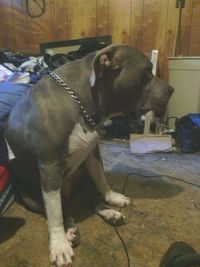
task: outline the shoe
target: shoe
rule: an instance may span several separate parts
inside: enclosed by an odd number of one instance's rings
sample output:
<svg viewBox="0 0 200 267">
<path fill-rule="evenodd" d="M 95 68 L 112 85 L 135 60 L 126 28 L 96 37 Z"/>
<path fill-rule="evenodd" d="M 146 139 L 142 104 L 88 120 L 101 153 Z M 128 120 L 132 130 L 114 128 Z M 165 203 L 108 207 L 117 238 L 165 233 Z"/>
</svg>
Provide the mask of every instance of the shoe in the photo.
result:
<svg viewBox="0 0 200 267">
<path fill-rule="evenodd" d="M 8 167 L 8 164 L 0 164 L 0 214 L 4 213 L 11 204 L 13 203 L 14 199 L 14 194 L 12 188 L 12 186 L 10 180 L 10 175 Z"/>
<path fill-rule="evenodd" d="M 171 245 L 165 254 L 162 259 L 159 267 L 200 267 L 200 254 L 198 254 L 189 244 L 179 241 L 181 242 L 176 242 Z"/>
</svg>

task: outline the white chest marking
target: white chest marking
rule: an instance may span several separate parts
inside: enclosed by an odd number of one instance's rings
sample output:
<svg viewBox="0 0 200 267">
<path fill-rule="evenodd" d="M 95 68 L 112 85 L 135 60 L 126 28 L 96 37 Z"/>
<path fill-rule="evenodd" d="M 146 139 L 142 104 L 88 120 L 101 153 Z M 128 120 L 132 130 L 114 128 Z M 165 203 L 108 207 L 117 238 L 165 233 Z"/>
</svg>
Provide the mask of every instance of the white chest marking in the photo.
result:
<svg viewBox="0 0 200 267">
<path fill-rule="evenodd" d="M 97 144 L 98 140 L 98 135 L 96 131 L 84 131 L 83 127 L 79 123 L 75 125 L 73 130 L 69 138 L 69 144 L 68 151 L 70 155 L 67 159 L 67 163 L 71 170 L 70 173 L 71 175 L 87 157 L 92 150 L 94 149 Z"/>
</svg>

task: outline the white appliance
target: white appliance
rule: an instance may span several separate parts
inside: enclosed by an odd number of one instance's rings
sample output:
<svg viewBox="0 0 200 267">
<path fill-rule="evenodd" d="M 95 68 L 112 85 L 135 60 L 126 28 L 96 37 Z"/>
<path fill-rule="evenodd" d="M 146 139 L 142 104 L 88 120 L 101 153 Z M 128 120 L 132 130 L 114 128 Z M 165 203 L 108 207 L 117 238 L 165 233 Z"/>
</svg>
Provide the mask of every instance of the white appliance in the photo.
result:
<svg viewBox="0 0 200 267">
<path fill-rule="evenodd" d="M 173 116 L 177 117 L 181 117 L 189 113 L 200 113 L 200 57 L 178 57 L 168 57 L 169 84 L 174 87 L 175 91 L 172 96 L 169 103 L 169 109 L 168 113 L 169 117 Z M 169 127 L 174 129 L 174 124 L 175 120 L 171 119 L 169 122 Z"/>
</svg>

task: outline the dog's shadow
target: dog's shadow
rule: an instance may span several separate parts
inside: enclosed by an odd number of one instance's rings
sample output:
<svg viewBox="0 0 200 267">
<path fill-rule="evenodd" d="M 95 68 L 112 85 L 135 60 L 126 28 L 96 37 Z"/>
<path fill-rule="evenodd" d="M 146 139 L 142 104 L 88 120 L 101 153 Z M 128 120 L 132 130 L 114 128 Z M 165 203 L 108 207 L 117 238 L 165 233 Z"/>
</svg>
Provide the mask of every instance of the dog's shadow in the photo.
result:
<svg viewBox="0 0 200 267">
<path fill-rule="evenodd" d="M 62 203 L 64 219 L 68 217 L 73 217 L 77 223 L 82 221 L 93 215 L 95 208 L 99 201 L 99 195 L 95 187 L 86 170 L 82 167 L 73 177 L 74 181 L 69 194 L 62 196 Z M 23 169 L 23 167 L 17 161 L 13 161 L 10 165 L 12 184 L 13 182 L 14 191 L 16 195 L 16 201 L 20 204 L 24 206 L 29 210 L 33 212 L 41 214 L 43 216 L 45 216 L 44 204 L 43 201 L 41 187 L 39 183 L 33 183 L 29 182 L 34 179 L 26 179 L 29 174 L 29 171 Z M 37 171 L 30 173 L 30 178 L 32 174 L 32 176 L 37 175 Z"/>
<path fill-rule="evenodd" d="M 112 189 L 121 193 L 125 193 L 129 197 L 134 199 L 141 198 L 157 199 L 161 198 L 169 198 L 181 193 L 184 189 L 181 185 L 173 183 L 164 177 L 154 177 L 150 178 L 137 175 L 132 175 L 116 173 L 107 173 L 106 175 L 109 183 Z M 65 196 L 62 202 L 64 218 L 73 217 L 77 223 L 82 221 L 94 215 L 95 207 L 100 201 L 99 194 L 88 173 L 82 166 L 73 178 L 74 182 L 67 199 Z M 40 184 L 30 184 L 23 179 L 21 179 L 21 174 L 19 170 L 19 166 L 15 164 L 11 167 L 13 180 L 18 197 L 18 201 L 24 205 L 30 210 L 44 215 L 45 214 Z M 127 175 L 130 177 L 126 180 Z"/>
<path fill-rule="evenodd" d="M 157 175 L 149 177 L 136 174 L 123 173 L 115 172 L 109 172 L 106 174 L 108 182 L 112 189 L 118 192 L 124 193 L 128 197 L 132 199 L 165 199 L 170 198 L 182 193 L 185 190 L 182 182 L 175 178 L 170 177 L 163 175 Z"/>
<path fill-rule="evenodd" d="M 11 237 L 15 235 L 18 230 L 24 225 L 25 225 L 25 219 L 17 217 L 0 217 L 0 244 L 11 238 Z"/>
<path fill-rule="evenodd" d="M 181 183 L 174 179 L 170 179 L 172 178 L 164 175 L 160 176 L 148 177 L 137 175 L 131 175 L 128 179 L 125 190 L 124 191 L 127 196 L 134 199 L 167 199 L 175 196 L 180 194 L 185 190 Z"/>
</svg>

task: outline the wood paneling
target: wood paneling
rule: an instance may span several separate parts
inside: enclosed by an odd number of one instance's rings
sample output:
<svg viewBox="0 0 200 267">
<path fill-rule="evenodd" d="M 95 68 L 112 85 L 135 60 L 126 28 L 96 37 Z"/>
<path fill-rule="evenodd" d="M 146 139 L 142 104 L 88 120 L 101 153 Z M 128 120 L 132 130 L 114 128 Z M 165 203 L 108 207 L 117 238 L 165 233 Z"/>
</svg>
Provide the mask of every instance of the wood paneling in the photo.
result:
<svg viewBox="0 0 200 267">
<path fill-rule="evenodd" d="M 162 55 L 164 47 L 163 48 L 163 43 L 165 43 L 166 27 L 167 12 L 166 12 L 168 5 L 168 1 L 164 0 L 157 1 L 155 0 L 144 0 L 143 17 L 143 36 L 142 41 L 143 39 L 142 47 L 143 51 L 147 54 L 154 49 L 159 49 L 159 54 Z"/>
<path fill-rule="evenodd" d="M 107 35 L 109 34 L 108 23 L 109 19 L 108 14 L 108 0 L 97 0 L 97 30 L 97 35 Z"/>
<path fill-rule="evenodd" d="M 27 49 L 29 48 L 24 46 L 27 45 L 27 44 L 25 41 L 25 34 L 27 33 L 26 28 L 25 18 L 23 13 L 23 9 L 21 8 L 23 3 L 22 4 L 22 0 L 12 0 L 11 3 L 12 1 L 13 19 L 13 24 L 14 36 L 15 49 L 19 51 L 22 51 L 23 49 Z M 25 45 L 23 45 L 24 43 Z"/>
<path fill-rule="evenodd" d="M 132 1 L 131 14 L 131 25 L 130 38 L 131 44 L 138 48 L 138 49 L 142 49 L 143 33 L 143 26 L 142 28 L 143 20 L 143 16 L 144 0 L 134 0 L 136 1 Z"/>
<path fill-rule="evenodd" d="M 187 37 L 190 36 L 191 26 L 191 22 L 193 9 L 193 5 L 194 1 L 192 0 L 189 1 L 185 1 L 185 7 L 182 12 L 181 24 L 180 33 L 180 39 L 178 52 L 179 52 L 178 54 L 188 55 L 189 51 L 189 48 L 190 38 Z"/>
<path fill-rule="evenodd" d="M 13 16 L 12 1 L 10 0 L 0 0 L 0 47 L 4 49 L 10 48 L 8 49 L 14 49 L 15 47 L 14 25 Z"/>
<path fill-rule="evenodd" d="M 151 56 L 151 49 L 159 49 L 159 73 L 161 77 L 167 78 L 167 57 L 172 55 L 178 19 L 178 9 L 175 8 L 176 0 L 46 0 L 46 9 L 45 14 L 38 18 L 32 18 L 28 16 L 26 11 L 25 0 L 0 0 L 0 49 L 10 49 L 16 51 L 27 53 L 39 53 L 39 44 L 43 42 L 72 39 L 111 34 L 113 43 L 125 43 L 133 45 L 142 50 L 146 55 Z M 177 50 L 182 55 L 200 55 L 200 0 L 186 0 L 184 9 L 182 13 L 180 46 Z M 34 1 L 29 1 L 31 13 L 38 12 L 38 7 Z"/>
<path fill-rule="evenodd" d="M 46 12 L 40 17 L 36 18 L 32 18 L 28 16 L 26 16 L 26 24 L 28 25 L 29 29 L 28 33 L 26 34 L 29 36 L 28 39 L 32 48 L 33 51 L 38 51 L 39 46 L 37 45 L 44 42 L 48 42 L 52 40 L 53 40 L 52 27 L 52 23 L 51 16 L 52 18 L 51 5 L 51 1 L 46 1 Z M 30 5 L 30 9 L 32 14 L 37 14 L 38 12 L 38 7 L 35 3 L 34 1 L 29 1 Z M 24 0 L 23 3 L 25 2 Z"/>
<path fill-rule="evenodd" d="M 109 12 L 109 31 L 112 35 L 112 41 L 115 43 L 122 43 L 129 44 L 130 42 L 130 35 L 131 15 L 131 0 L 109 0 L 109 8 L 108 6 Z"/>
<path fill-rule="evenodd" d="M 57 41 L 62 40 L 66 40 L 68 37 L 68 29 L 67 14 L 66 9 L 67 11 L 67 4 L 66 0 L 61 0 L 59 1 L 55 0 L 51 0 L 51 6 L 52 14 L 51 18 L 52 22 L 52 29 L 53 39 Z"/>
<path fill-rule="evenodd" d="M 192 18 L 191 27 L 191 31 L 189 47 L 189 55 L 193 56 L 198 55 L 200 54 L 200 0 L 193 0 L 194 2 L 193 7 Z"/>
<path fill-rule="evenodd" d="M 69 33 L 68 37 L 71 39 L 75 39 L 79 38 L 96 36 L 96 1 L 92 0 L 68 0 L 67 3 L 68 26 L 68 33 Z"/>
</svg>

